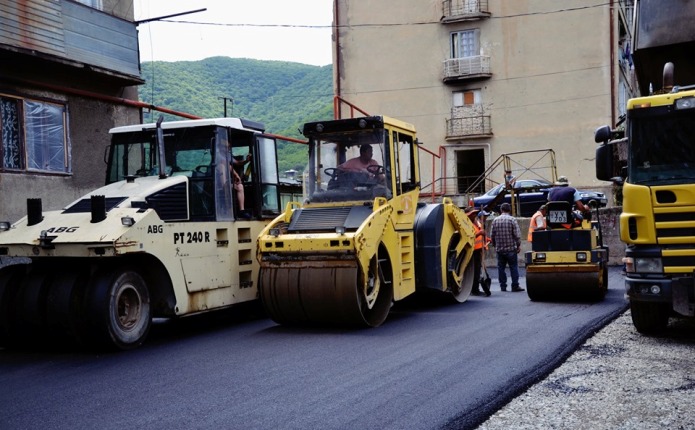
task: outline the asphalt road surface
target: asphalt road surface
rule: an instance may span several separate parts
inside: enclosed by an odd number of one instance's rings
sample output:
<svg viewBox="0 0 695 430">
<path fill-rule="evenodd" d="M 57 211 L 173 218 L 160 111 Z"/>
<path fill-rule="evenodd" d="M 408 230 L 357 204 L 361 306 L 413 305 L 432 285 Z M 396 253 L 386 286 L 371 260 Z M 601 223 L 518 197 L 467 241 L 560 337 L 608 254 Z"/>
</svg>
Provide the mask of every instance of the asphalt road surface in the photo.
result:
<svg viewBox="0 0 695 430">
<path fill-rule="evenodd" d="M 70 350 L 0 351 L 0 429 L 126 429 L 407 429 L 474 428 L 517 394 L 552 371 L 576 347 L 626 308 L 621 274 L 612 267 L 607 298 L 599 303 L 531 303 L 525 293 L 502 292 L 494 281 L 492 297 L 474 297 L 464 304 L 444 304 L 430 300 L 401 302 L 393 308 L 385 324 L 378 328 L 354 331 L 318 328 L 284 328 L 263 317 L 255 307 L 155 325 L 145 346 L 132 352 L 104 354 Z"/>
</svg>

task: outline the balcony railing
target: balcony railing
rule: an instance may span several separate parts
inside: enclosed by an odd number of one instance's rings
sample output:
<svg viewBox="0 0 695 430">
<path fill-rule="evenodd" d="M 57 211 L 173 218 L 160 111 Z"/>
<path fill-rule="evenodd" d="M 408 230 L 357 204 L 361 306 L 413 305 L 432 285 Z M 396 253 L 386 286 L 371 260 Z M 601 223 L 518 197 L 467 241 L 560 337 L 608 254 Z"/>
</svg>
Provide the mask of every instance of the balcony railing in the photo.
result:
<svg viewBox="0 0 695 430">
<path fill-rule="evenodd" d="M 442 12 L 443 16 L 442 22 L 446 23 L 481 19 L 490 17 L 490 13 L 488 9 L 488 0 L 443 0 L 442 4 L 443 10 Z"/>
<path fill-rule="evenodd" d="M 461 81 L 459 80 L 482 78 L 488 78 L 492 76 L 490 68 L 490 57 L 488 56 L 478 55 L 480 56 L 475 56 L 449 59 L 444 61 L 444 82 Z"/>
<path fill-rule="evenodd" d="M 471 105 L 467 106 L 457 107 L 452 110 L 451 118 L 446 120 L 446 140 L 466 139 L 482 137 L 488 137 L 492 135 L 491 123 L 491 119 L 490 115 L 486 115 L 482 105 Z"/>
</svg>

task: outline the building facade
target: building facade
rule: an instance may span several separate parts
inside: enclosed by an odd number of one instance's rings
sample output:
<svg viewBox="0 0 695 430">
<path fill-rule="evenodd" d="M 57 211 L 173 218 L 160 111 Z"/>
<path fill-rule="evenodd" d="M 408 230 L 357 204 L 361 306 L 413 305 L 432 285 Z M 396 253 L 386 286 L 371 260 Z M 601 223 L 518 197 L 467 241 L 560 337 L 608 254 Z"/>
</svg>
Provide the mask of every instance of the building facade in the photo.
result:
<svg viewBox="0 0 695 430">
<path fill-rule="evenodd" d="M 574 186 L 610 189 L 609 184 L 595 180 L 593 132 L 599 125 L 616 125 L 625 109 L 625 101 L 637 92 L 629 57 L 633 6 L 631 0 L 601 2 L 536 0 L 384 0 L 377 2 L 334 0 L 334 82 L 336 94 L 370 114 L 391 116 L 414 124 L 425 150 L 421 152 L 422 186 L 424 192 L 460 196 L 468 191 L 482 192 L 503 181 L 504 163 L 497 163 L 506 154 L 512 154 L 507 162 L 516 177 L 552 179 L 551 166 L 556 166 L 556 174 L 568 176 Z"/>
<path fill-rule="evenodd" d="M 43 210 L 58 209 L 105 182 L 105 150 L 109 142 L 108 130 L 115 126 L 140 122 L 141 108 L 128 102 L 137 100 L 137 85 L 141 84 L 138 43 L 132 0 L 0 0 L 0 220 L 13 222 L 26 215 L 26 198 L 41 198 Z"/>
</svg>

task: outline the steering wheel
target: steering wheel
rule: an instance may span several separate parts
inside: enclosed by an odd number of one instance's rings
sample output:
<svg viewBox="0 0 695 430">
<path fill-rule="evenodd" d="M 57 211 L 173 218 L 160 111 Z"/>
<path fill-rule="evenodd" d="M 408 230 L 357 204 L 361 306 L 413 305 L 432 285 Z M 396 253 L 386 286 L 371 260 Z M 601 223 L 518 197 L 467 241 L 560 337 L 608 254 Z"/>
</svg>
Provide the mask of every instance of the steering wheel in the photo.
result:
<svg viewBox="0 0 695 430">
<path fill-rule="evenodd" d="M 326 168 L 325 170 L 324 168 L 324 173 L 329 176 L 331 180 L 337 180 L 338 175 L 339 173 L 339 169 L 335 168 Z"/>
<path fill-rule="evenodd" d="M 194 170 L 199 173 L 203 175 L 208 175 L 210 170 L 211 165 L 197 165 Z"/>
<path fill-rule="evenodd" d="M 385 174 L 385 170 L 383 166 L 381 165 L 369 165 L 366 169 L 368 172 L 376 177 L 377 176 Z"/>
</svg>

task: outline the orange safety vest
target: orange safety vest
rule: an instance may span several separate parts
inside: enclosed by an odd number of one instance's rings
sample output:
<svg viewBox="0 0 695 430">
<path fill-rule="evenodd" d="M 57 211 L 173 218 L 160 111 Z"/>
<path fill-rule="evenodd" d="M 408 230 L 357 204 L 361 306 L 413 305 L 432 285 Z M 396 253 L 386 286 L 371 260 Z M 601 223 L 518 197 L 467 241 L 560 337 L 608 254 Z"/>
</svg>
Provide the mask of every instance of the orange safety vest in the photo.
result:
<svg viewBox="0 0 695 430">
<path fill-rule="evenodd" d="M 530 221 L 528 235 L 527 234 L 527 239 L 530 243 L 532 240 L 532 234 L 537 223 L 538 222 L 536 222 L 539 217 L 543 219 L 543 228 L 547 225 L 545 221 L 545 218 L 538 210 L 532 217 Z"/>
<path fill-rule="evenodd" d="M 483 248 L 484 244 L 484 240 L 485 234 L 480 234 L 478 233 L 483 232 L 482 228 L 477 225 L 477 222 L 474 222 L 473 224 L 475 231 L 475 237 L 474 250 L 478 250 Z"/>
</svg>

